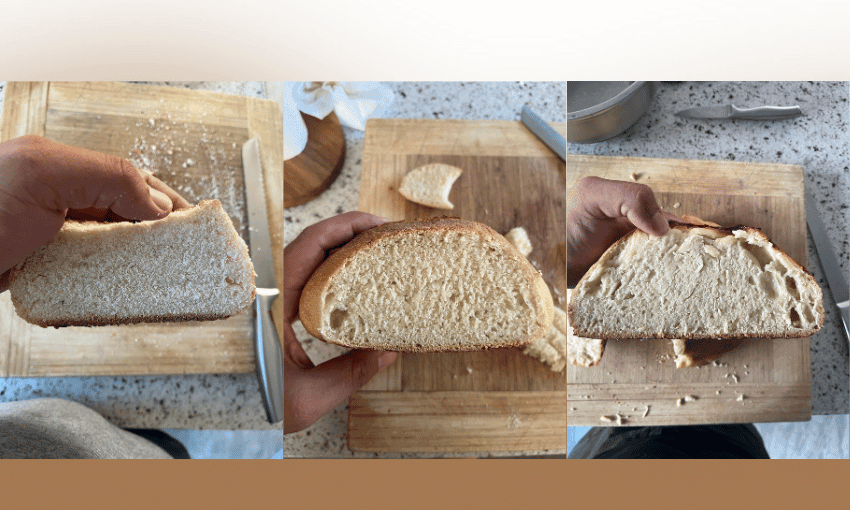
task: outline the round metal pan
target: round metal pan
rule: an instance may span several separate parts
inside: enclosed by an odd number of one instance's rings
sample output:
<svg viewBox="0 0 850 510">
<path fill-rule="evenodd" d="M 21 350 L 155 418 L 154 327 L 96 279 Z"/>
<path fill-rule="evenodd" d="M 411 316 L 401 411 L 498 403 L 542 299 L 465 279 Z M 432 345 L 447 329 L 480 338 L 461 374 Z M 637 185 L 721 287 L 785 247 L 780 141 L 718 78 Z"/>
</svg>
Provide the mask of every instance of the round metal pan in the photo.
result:
<svg viewBox="0 0 850 510">
<path fill-rule="evenodd" d="M 571 143 L 593 143 L 603 141 L 617 136 L 633 125 L 649 108 L 654 92 L 654 83 L 641 81 L 624 82 L 568 82 L 567 91 L 567 140 Z"/>
</svg>

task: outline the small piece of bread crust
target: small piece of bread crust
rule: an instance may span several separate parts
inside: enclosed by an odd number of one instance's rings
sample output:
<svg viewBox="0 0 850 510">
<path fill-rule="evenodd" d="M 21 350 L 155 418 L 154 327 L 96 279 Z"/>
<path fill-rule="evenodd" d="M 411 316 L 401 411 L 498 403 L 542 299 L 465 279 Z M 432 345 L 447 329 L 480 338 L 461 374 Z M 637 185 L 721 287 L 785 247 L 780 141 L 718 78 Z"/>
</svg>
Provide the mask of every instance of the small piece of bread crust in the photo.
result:
<svg viewBox="0 0 850 510">
<path fill-rule="evenodd" d="M 532 252 L 533 248 L 527 232 L 523 227 L 515 227 L 506 233 L 505 237 L 522 255 L 527 257 Z"/>
<path fill-rule="evenodd" d="M 149 322 L 172 322 L 221 319 L 237 314 L 251 304 L 255 296 L 255 275 L 246 244 L 236 232 L 230 219 L 216 200 L 205 200 L 195 207 L 173 212 L 164 219 L 137 223 L 123 222 L 108 223 L 67 221 L 54 238 L 13 269 L 10 276 L 9 292 L 17 314 L 28 322 L 44 327 L 113 325 Z"/>
<path fill-rule="evenodd" d="M 440 163 L 432 163 L 415 168 L 404 176 L 398 190 L 406 199 L 427 206 L 440 209 L 452 210 L 454 206 L 449 200 L 449 196 L 452 186 L 462 173 L 462 168 Z"/>
<path fill-rule="evenodd" d="M 552 324 L 554 306 L 547 286 L 539 272 L 502 236 L 482 223 L 444 217 L 424 220 L 393 222 L 365 231 L 328 257 L 313 274 L 303 289 L 299 305 L 299 316 L 306 330 L 316 338 L 348 347 L 413 352 L 471 351 L 490 348 L 523 346 L 545 336 Z"/>
</svg>

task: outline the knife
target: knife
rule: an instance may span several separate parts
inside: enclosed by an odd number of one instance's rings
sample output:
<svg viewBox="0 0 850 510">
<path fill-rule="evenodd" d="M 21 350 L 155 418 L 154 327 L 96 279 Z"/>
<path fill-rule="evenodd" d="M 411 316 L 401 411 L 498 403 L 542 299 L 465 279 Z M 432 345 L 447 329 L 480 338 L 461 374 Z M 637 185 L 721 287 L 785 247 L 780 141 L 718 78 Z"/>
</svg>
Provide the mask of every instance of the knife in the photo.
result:
<svg viewBox="0 0 850 510">
<path fill-rule="evenodd" d="M 253 332 L 257 366 L 257 372 L 268 421 L 272 423 L 283 422 L 283 372 L 282 353 L 278 335 L 270 314 L 270 305 L 280 291 L 275 280 L 272 258 L 273 254 L 268 220 L 263 177 L 258 143 L 257 139 L 251 139 L 243 145 L 242 155 L 248 217 L 249 250 L 256 274 L 256 298 L 254 302 Z"/>
<path fill-rule="evenodd" d="M 521 119 L 522 123 L 564 161 L 566 161 L 566 140 L 547 123 L 530 109 L 526 104 L 522 109 L 521 114 Z"/>
<path fill-rule="evenodd" d="M 783 120 L 795 118 L 803 114 L 799 106 L 789 107 L 783 107 L 767 106 L 752 108 L 739 108 L 733 105 L 719 106 L 697 107 L 678 112 L 674 115 L 682 118 L 697 119 L 730 119 L 753 120 Z"/>
<path fill-rule="evenodd" d="M 850 290 L 836 258 L 826 233 L 824 225 L 815 205 L 815 201 L 808 189 L 805 189 L 805 197 L 806 213 L 808 228 L 814 241 L 817 253 L 826 276 L 829 288 L 836 303 L 842 319 L 846 338 L 850 341 L 850 330 L 847 325 L 850 321 Z"/>
</svg>

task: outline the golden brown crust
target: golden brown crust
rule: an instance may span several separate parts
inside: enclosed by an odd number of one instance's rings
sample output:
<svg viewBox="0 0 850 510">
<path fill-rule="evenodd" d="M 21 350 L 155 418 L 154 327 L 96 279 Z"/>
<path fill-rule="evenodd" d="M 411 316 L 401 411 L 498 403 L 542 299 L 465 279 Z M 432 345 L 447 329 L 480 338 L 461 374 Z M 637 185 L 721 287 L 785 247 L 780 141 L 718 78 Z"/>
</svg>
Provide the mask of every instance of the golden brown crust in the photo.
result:
<svg viewBox="0 0 850 510">
<path fill-rule="evenodd" d="M 818 292 L 822 294 L 822 291 L 811 273 L 770 240 L 765 234 L 758 229 L 743 225 L 732 227 L 713 227 L 708 222 L 696 223 L 684 223 L 670 220 L 668 223 L 670 227 L 685 231 L 695 228 L 713 230 L 724 235 L 734 235 L 735 231 L 743 231 L 753 234 L 767 242 L 771 243 L 781 257 L 791 265 L 801 270 L 808 276 L 810 284 L 817 288 Z M 603 340 L 617 340 L 653 338 L 665 339 L 669 337 L 661 333 L 629 337 L 624 337 L 619 335 L 590 332 L 575 326 L 574 313 L 575 299 L 568 305 L 568 314 L 576 336 L 599 338 Z M 641 230 L 635 229 L 612 244 L 604 254 L 589 268 L 576 285 L 576 289 L 592 274 L 597 267 L 604 263 L 606 254 L 615 249 L 633 236 L 643 234 Z M 821 298 L 818 309 L 819 317 L 818 326 L 811 331 L 803 331 L 787 334 L 783 334 L 782 338 L 803 338 L 811 336 L 823 326 L 825 312 Z M 762 334 L 738 333 L 722 337 L 727 340 L 738 339 L 761 338 L 776 338 L 775 335 L 766 333 Z M 690 340 L 714 340 L 718 339 L 717 335 L 693 334 L 675 337 Z"/>
<path fill-rule="evenodd" d="M 554 306 L 547 286 L 539 274 L 522 254 L 502 236 L 485 224 L 452 217 L 443 216 L 432 218 L 400 221 L 386 223 L 363 232 L 332 254 L 317 268 L 303 289 L 299 304 L 299 317 L 303 326 L 312 336 L 326 342 L 347 347 L 354 347 L 328 338 L 320 333 L 322 310 L 322 297 L 326 292 L 333 278 L 356 253 L 368 249 L 383 240 L 391 237 L 408 235 L 421 231 L 446 231 L 473 232 L 484 235 L 503 247 L 518 262 L 517 266 L 522 268 L 530 287 L 536 288 L 544 308 L 544 322 L 539 329 L 538 333 L 513 344 L 502 344 L 497 347 L 520 347 L 545 336 L 552 323 L 554 315 Z M 411 347 L 399 352 L 456 352 L 492 349 L 489 345 L 470 345 L 468 346 L 447 346 L 440 349 Z M 378 347 L 355 346 L 362 349 L 382 349 Z"/>
</svg>

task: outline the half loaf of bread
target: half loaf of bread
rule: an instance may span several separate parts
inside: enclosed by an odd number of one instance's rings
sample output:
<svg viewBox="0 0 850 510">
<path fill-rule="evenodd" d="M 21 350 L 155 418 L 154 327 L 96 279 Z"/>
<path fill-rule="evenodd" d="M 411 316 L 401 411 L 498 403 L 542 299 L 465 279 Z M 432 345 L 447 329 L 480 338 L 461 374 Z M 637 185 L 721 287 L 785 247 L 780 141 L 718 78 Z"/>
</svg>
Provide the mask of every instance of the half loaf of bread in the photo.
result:
<svg viewBox="0 0 850 510">
<path fill-rule="evenodd" d="M 173 212 L 164 219 L 134 223 L 124 222 L 108 223 L 67 221 L 53 239 L 11 271 L 9 289 L 17 314 L 28 322 L 42 326 L 89 326 L 149 322 L 167 322 L 222 319 L 236 314 L 251 304 L 255 296 L 254 271 L 246 244 L 236 232 L 230 219 L 216 200 L 207 200 L 192 208 Z"/>
<path fill-rule="evenodd" d="M 542 337 L 548 332 L 553 320 L 553 303 L 547 287 L 539 272 L 503 237 L 484 224 L 452 218 L 435 218 L 428 220 L 393 222 L 363 232 L 327 258 L 315 272 L 302 291 L 299 309 L 300 319 L 309 333 L 322 340 L 349 347 L 402 351 L 464 351 L 523 345 Z"/>
<path fill-rule="evenodd" d="M 824 319 L 822 291 L 810 273 L 778 248 L 759 230 L 749 227 L 721 228 L 670 222 L 671 229 L 662 237 L 653 237 L 637 229 L 611 246 L 576 285 L 569 308 L 570 322 L 578 336 L 608 339 L 665 338 L 670 339 L 767 338 L 803 337 L 811 335 L 822 326 Z"/>
</svg>

